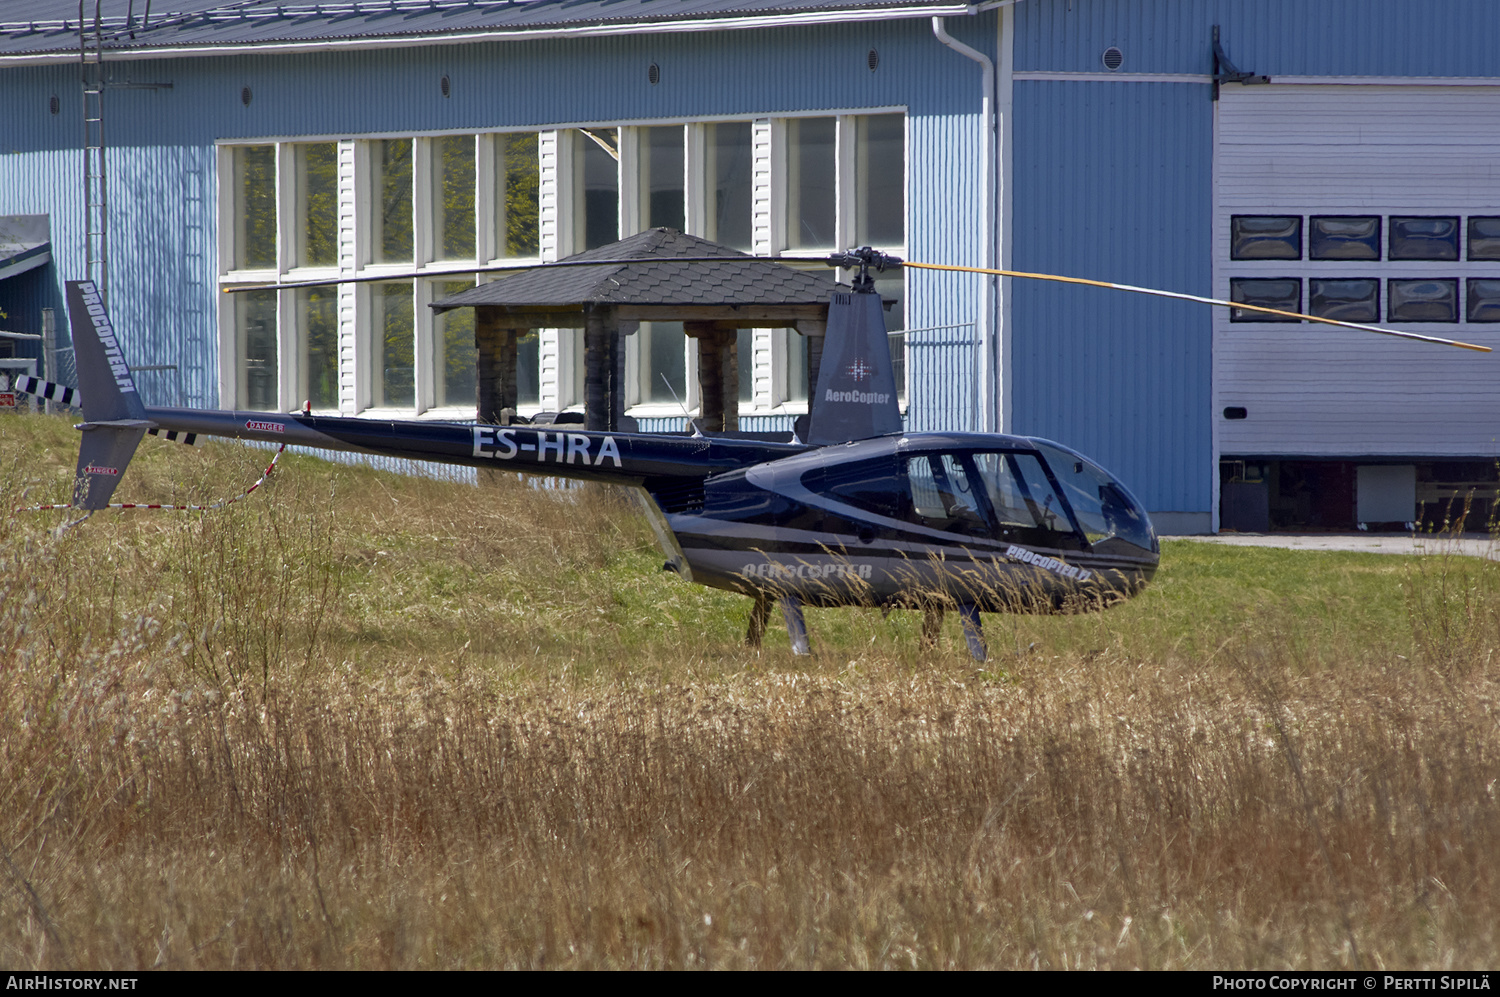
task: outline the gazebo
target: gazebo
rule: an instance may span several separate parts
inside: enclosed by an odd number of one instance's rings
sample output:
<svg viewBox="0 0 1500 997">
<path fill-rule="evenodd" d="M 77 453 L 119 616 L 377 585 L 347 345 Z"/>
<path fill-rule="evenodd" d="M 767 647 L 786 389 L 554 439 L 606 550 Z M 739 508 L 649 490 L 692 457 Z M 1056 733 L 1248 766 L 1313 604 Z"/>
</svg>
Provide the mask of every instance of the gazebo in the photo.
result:
<svg viewBox="0 0 1500 997">
<path fill-rule="evenodd" d="M 581 328 L 585 330 L 585 419 L 588 430 L 619 430 L 625 405 L 623 337 L 634 333 L 643 321 L 682 322 L 686 335 L 698 343 L 701 427 L 709 432 L 738 430 L 738 364 L 736 331 L 743 328 L 792 328 L 809 338 L 809 395 L 816 384 L 833 282 L 824 274 L 803 271 L 670 229 L 658 228 L 560 260 L 570 266 L 543 265 L 433 303 L 434 311 L 474 307 L 479 422 L 508 422 L 517 408 L 517 340 L 535 328 Z"/>
</svg>

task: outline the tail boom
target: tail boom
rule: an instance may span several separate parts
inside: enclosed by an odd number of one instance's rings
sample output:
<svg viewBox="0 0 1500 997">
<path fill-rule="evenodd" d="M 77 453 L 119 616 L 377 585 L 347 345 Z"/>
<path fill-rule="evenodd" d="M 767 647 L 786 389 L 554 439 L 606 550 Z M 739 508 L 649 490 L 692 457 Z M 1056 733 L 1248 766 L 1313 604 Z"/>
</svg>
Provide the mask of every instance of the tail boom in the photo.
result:
<svg viewBox="0 0 1500 997">
<path fill-rule="evenodd" d="M 803 451 L 803 446 L 754 441 L 564 430 L 543 427 L 381 420 L 243 411 L 216 411 L 175 408 L 152 408 L 145 410 L 150 424 L 162 431 L 251 440 L 566 478 L 633 484 L 652 478 L 698 478 Z"/>
</svg>

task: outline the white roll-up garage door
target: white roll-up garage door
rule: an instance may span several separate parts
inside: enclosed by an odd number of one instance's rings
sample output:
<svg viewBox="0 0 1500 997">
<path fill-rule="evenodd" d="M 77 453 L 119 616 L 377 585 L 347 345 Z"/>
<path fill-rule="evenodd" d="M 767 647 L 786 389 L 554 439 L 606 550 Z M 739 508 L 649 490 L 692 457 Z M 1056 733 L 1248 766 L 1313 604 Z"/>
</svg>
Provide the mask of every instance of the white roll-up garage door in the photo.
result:
<svg viewBox="0 0 1500 997">
<path fill-rule="evenodd" d="M 1218 103 L 1213 261 L 1217 296 L 1270 303 L 1297 301 L 1299 310 L 1345 317 L 1500 348 L 1500 87 L 1404 85 L 1274 85 L 1224 87 Z M 1402 341 L 1314 324 L 1240 321 L 1222 308 L 1214 316 L 1215 419 L 1219 452 L 1225 456 L 1500 455 L 1500 353 L 1482 354 Z"/>
</svg>

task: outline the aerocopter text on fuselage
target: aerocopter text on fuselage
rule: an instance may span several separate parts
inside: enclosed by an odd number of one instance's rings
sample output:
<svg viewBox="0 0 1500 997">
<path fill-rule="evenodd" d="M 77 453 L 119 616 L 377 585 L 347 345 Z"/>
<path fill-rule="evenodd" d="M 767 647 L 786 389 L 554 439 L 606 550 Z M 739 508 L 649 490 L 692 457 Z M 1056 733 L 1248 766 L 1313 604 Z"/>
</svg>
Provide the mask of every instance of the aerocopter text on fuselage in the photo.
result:
<svg viewBox="0 0 1500 997">
<path fill-rule="evenodd" d="M 67 283 L 84 416 L 73 507 L 91 511 L 105 508 L 146 431 L 245 439 L 620 484 L 638 489 L 666 557 L 665 568 L 691 581 L 753 597 L 748 638 L 758 644 L 773 602 L 781 607 L 795 652 L 810 652 L 802 606 L 868 606 L 925 610 L 924 635 L 932 636 L 944 609 L 958 609 L 971 655 L 986 658 L 979 613 L 1100 607 L 1138 592 L 1155 573 L 1160 551 L 1146 513 L 1122 483 L 1080 454 L 1049 441 L 1005 435 L 903 432 L 881 303 L 867 269 L 899 263 L 864 249 L 829 260 L 858 270 L 853 286 L 832 294 L 824 352 L 804 440 L 782 443 L 715 437 L 588 431 L 562 427 L 393 421 L 278 413 L 147 407 L 142 403 L 97 290 L 91 282 Z"/>
</svg>

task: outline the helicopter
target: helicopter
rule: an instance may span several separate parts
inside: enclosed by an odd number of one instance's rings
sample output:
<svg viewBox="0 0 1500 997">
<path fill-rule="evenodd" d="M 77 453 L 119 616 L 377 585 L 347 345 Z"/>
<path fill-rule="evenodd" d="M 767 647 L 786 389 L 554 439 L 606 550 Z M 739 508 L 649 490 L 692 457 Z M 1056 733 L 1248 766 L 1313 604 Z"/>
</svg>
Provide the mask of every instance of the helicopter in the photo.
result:
<svg viewBox="0 0 1500 997">
<path fill-rule="evenodd" d="M 923 643 L 935 643 L 945 611 L 957 609 L 968 651 L 977 662 L 987 659 L 981 612 L 1057 612 L 1104 608 L 1142 591 L 1158 569 L 1161 548 L 1145 509 L 1122 482 L 1087 457 L 1059 443 L 1032 437 L 993 434 L 904 432 L 880 299 L 869 271 L 907 266 L 1059 280 L 1275 313 L 1266 307 L 1076 278 L 903 261 L 866 247 L 830 256 L 827 263 L 856 271 L 852 283 L 832 293 L 823 358 L 804 438 L 785 443 L 702 435 L 680 436 L 580 430 L 574 427 L 445 423 L 144 406 L 97 288 L 91 281 L 66 282 L 81 400 L 59 386 L 24 377 L 17 389 L 81 405 L 85 418 L 71 506 L 91 514 L 106 507 L 146 432 L 192 442 L 197 436 L 216 436 L 617 484 L 635 488 L 666 558 L 662 568 L 692 582 L 751 596 L 747 643 L 760 645 L 774 604 L 780 607 L 795 655 L 812 653 L 803 607 L 859 606 L 923 610 Z M 1311 316 L 1299 318 L 1480 350 L 1484 347 Z"/>
</svg>

